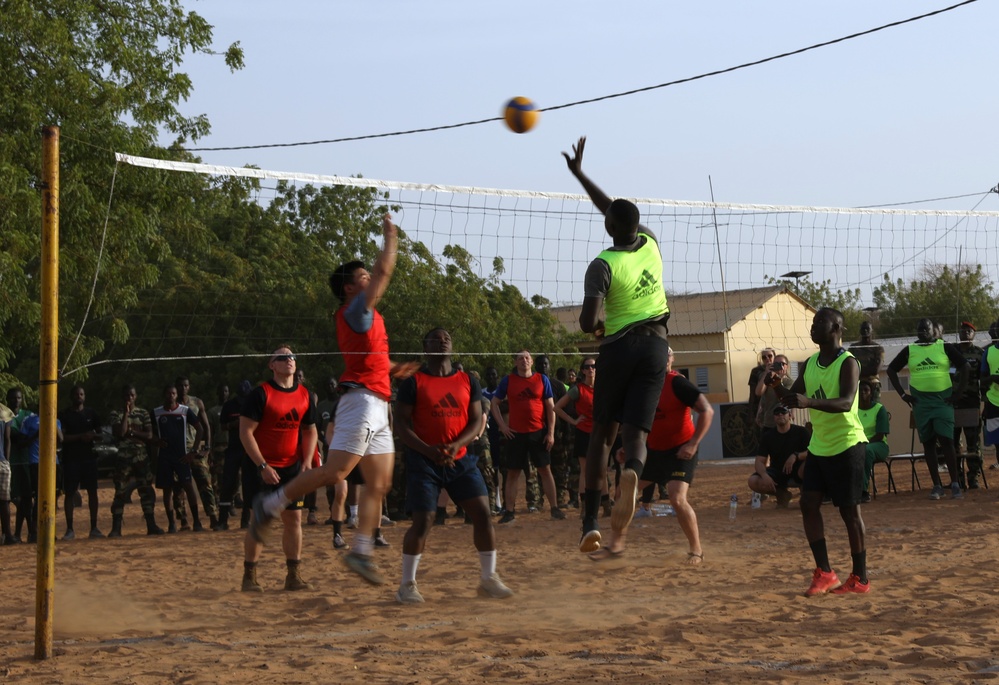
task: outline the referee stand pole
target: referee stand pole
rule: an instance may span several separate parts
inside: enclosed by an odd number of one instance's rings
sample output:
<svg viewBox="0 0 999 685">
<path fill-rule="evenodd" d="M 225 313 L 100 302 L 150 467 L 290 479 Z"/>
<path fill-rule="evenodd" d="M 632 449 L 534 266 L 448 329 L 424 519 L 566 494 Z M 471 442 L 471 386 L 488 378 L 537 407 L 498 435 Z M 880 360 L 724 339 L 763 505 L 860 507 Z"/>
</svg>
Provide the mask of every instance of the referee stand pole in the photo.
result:
<svg viewBox="0 0 999 685">
<path fill-rule="evenodd" d="M 56 490 L 55 486 L 57 434 L 56 430 L 57 398 L 59 231 L 59 128 L 55 126 L 43 127 L 41 278 L 41 299 L 42 311 L 40 351 L 39 412 L 40 419 L 36 581 L 35 642 L 35 660 L 49 659 L 52 655 Z"/>
</svg>

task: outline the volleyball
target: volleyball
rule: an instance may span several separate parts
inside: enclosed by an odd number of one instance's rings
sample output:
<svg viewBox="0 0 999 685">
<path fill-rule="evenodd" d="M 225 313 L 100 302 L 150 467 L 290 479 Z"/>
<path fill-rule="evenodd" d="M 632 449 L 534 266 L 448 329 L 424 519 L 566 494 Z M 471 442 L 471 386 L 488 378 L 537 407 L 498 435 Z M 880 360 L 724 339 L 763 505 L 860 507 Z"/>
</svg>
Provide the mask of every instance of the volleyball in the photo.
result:
<svg viewBox="0 0 999 685">
<path fill-rule="evenodd" d="M 539 117 L 539 113 L 534 103 L 529 98 L 517 96 L 510 100 L 505 107 L 504 118 L 507 126 L 516 133 L 524 133 L 532 129 L 535 125 Z"/>
</svg>

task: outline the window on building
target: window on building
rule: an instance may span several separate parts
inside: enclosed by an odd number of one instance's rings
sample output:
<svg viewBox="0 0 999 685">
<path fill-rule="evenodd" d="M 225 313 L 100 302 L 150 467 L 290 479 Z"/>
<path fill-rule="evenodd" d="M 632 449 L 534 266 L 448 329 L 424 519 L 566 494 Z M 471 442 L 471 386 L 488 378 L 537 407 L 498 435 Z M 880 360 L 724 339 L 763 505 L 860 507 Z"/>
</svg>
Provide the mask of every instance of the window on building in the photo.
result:
<svg viewBox="0 0 999 685">
<path fill-rule="evenodd" d="M 708 380 L 709 376 L 707 367 L 696 367 L 696 386 L 702 393 L 708 391 L 709 384 Z"/>
</svg>

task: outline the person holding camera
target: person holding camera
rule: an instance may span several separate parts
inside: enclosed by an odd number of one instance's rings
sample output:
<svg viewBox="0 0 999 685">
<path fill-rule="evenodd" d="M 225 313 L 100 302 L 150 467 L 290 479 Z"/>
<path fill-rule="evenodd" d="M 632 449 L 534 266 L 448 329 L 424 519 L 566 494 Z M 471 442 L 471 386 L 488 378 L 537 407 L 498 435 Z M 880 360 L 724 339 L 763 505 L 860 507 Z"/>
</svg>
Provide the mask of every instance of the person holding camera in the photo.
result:
<svg viewBox="0 0 999 685">
<path fill-rule="evenodd" d="M 773 410 L 780 403 L 778 395 L 772 387 L 768 387 L 764 381 L 771 372 L 780 379 L 780 384 L 786 389 L 790 388 L 793 381 L 788 375 L 789 361 L 786 355 L 776 354 L 771 362 L 760 376 L 755 389 L 755 394 L 759 402 L 759 407 L 756 419 L 757 425 L 761 427 L 762 432 L 776 427 Z"/>
</svg>

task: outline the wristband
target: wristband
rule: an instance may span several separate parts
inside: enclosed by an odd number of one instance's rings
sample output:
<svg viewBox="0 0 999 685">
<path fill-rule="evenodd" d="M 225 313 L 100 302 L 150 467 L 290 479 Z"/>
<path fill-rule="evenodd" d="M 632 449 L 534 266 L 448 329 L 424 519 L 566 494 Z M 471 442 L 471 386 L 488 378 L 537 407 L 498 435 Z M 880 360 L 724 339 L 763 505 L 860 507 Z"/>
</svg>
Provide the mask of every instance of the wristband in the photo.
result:
<svg viewBox="0 0 999 685">
<path fill-rule="evenodd" d="M 265 461 L 258 466 L 259 471 L 261 472 L 265 471 L 268 465 Z"/>
</svg>

